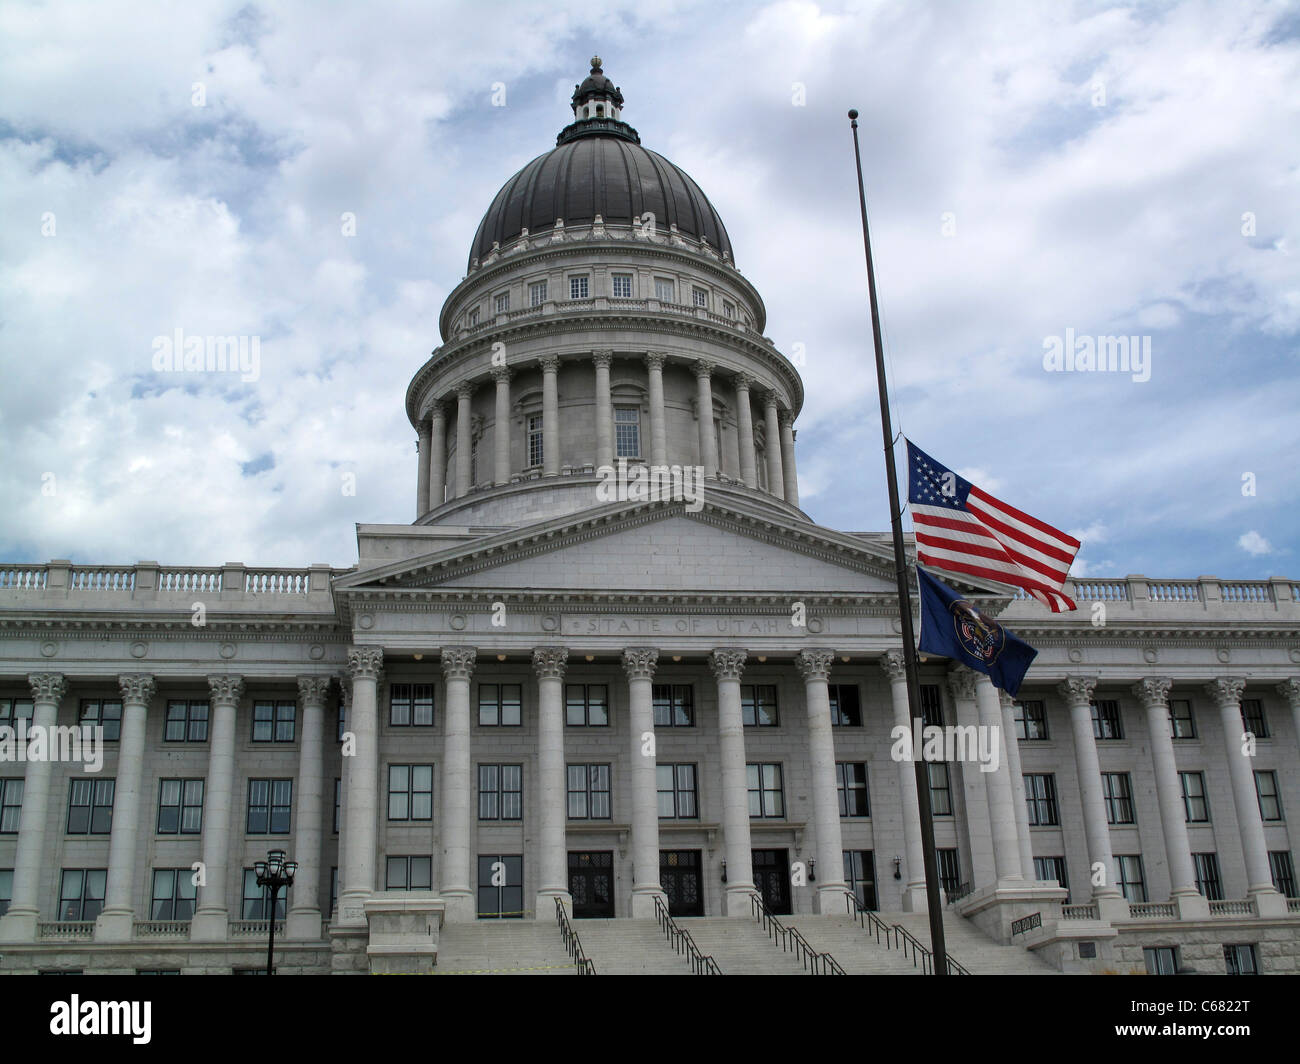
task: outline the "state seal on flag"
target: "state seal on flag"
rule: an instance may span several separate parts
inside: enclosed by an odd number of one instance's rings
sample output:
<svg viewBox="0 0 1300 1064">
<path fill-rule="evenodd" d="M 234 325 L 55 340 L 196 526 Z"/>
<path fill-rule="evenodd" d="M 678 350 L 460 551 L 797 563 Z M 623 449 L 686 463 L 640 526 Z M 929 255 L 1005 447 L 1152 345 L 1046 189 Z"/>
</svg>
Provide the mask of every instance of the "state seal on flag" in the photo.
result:
<svg viewBox="0 0 1300 1064">
<path fill-rule="evenodd" d="M 953 617 L 955 634 L 965 652 L 987 665 L 991 665 L 1000 655 L 1006 644 L 1006 633 L 1002 626 L 994 619 L 981 611 L 966 600 L 958 598 L 950 602 L 949 609 Z"/>
</svg>

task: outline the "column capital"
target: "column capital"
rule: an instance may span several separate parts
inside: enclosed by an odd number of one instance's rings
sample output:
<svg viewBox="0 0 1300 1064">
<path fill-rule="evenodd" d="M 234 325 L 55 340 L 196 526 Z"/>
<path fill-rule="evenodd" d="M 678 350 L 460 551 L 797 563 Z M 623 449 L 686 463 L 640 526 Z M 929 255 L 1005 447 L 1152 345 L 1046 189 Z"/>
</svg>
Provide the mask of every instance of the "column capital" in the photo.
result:
<svg viewBox="0 0 1300 1064">
<path fill-rule="evenodd" d="M 432 426 L 430 417 L 426 414 L 418 419 L 416 427 L 418 436 L 421 444 L 432 436 Z M 424 453 L 424 449 L 421 445 L 421 453 Z"/>
<path fill-rule="evenodd" d="M 474 383 L 470 381 L 462 381 L 455 386 L 454 390 L 457 396 L 458 400 L 469 400 L 472 396 L 476 387 Z"/>
<path fill-rule="evenodd" d="M 352 698 L 352 679 L 350 674 L 346 673 L 337 676 L 340 688 L 340 700 L 345 717 L 350 710 Z"/>
<path fill-rule="evenodd" d="M 740 372 L 735 374 L 733 379 L 735 390 L 748 392 L 752 385 L 756 383 L 755 378 L 750 374 L 744 372 Z"/>
<path fill-rule="evenodd" d="M 1287 700 L 1289 705 L 1292 710 L 1300 709 L 1300 678 L 1293 677 L 1286 680 L 1276 686 L 1276 690 Z"/>
<path fill-rule="evenodd" d="M 715 364 L 709 360 L 702 358 L 696 358 L 693 364 L 693 370 L 697 378 L 709 378 L 715 368 Z"/>
<path fill-rule="evenodd" d="M 905 681 L 906 677 L 905 659 L 903 651 L 899 649 L 889 649 L 880 657 L 879 662 L 881 668 L 891 683 L 901 681 Z"/>
<path fill-rule="evenodd" d="M 447 680 L 456 679 L 468 680 L 472 674 L 476 662 L 477 648 L 465 646 L 447 646 L 440 649 L 441 666 Z"/>
<path fill-rule="evenodd" d="M 709 658 L 709 665 L 718 681 L 727 680 L 739 680 L 743 671 L 748 655 L 747 650 L 740 648 L 718 648 L 713 651 Z"/>
<path fill-rule="evenodd" d="M 792 428 L 794 417 L 792 412 L 788 409 L 781 409 L 778 413 L 778 419 L 780 427 L 784 429 L 788 429 Z"/>
<path fill-rule="evenodd" d="M 1168 708 L 1168 695 L 1172 687 L 1172 679 L 1162 677 L 1148 677 L 1139 681 L 1131 688 L 1132 692 L 1139 700 L 1145 709 L 1156 708 Z"/>
<path fill-rule="evenodd" d="M 956 699 L 970 700 L 975 698 L 975 687 L 978 674 L 964 666 L 954 665 L 948 669 L 948 682 L 951 694 Z"/>
<path fill-rule="evenodd" d="M 1246 684 L 1246 679 L 1235 677 L 1219 677 L 1205 684 L 1205 689 L 1220 708 L 1229 705 L 1235 707 L 1239 706 Z"/>
<path fill-rule="evenodd" d="M 763 395 L 763 399 L 765 407 L 775 409 L 779 409 L 779 396 L 775 389 L 767 388 Z"/>
<path fill-rule="evenodd" d="M 314 704 L 323 706 L 333 677 L 327 676 L 298 676 L 297 683 L 300 697 L 304 705 Z"/>
<path fill-rule="evenodd" d="M 548 354 L 538 357 L 537 361 L 539 366 L 544 373 L 553 373 L 557 372 L 560 361 L 558 354 Z"/>
<path fill-rule="evenodd" d="M 118 680 L 124 703 L 129 703 L 147 705 L 153 697 L 156 691 L 156 683 L 153 675 L 145 673 L 120 674 Z"/>
<path fill-rule="evenodd" d="M 566 671 L 569 652 L 567 647 L 547 646 L 534 648 L 532 658 L 533 667 L 538 679 L 563 679 Z"/>
<path fill-rule="evenodd" d="M 243 693 L 243 676 L 226 674 L 208 676 L 212 702 L 216 704 L 231 705 L 237 704 Z"/>
<path fill-rule="evenodd" d="M 828 681 L 834 657 L 834 651 L 828 648 L 807 648 L 798 652 L 795 659 L 796 667 L 805 681 Z"/>
<path fill-rule="evenodd" d="M 361 678 L 373 679 L 377 681 L 383 669 L 383 650 L 379 647 L 354 647 L 349 648 L 347 655 L 347 665 L 350 676 L 354 680 Z"/>
<path fill-rule="evenodd" d="M 1014 716 L 1014 710 L 1017 704 L 1017 699 L 1013 696 L 1004 690 L 998 688 L 998 694 L 1000 703 L 1004 710 L 1011 710 Z"/>
<path fill-rule="evenodd" d="M 653 370 L 662 370 L 667 358 L 665 352 L 651 351 L 645 355 L 645 359 L 648 369 Z"/>
<path fill-rule="evenodd" d="M 68 684 L 64 675 L 56 673 L 32 673 L 28 677 L 34 701 L 59 703 L 66 693 Z"/>
<path fill-rule="evenodd" d="M 446 408 L 442 399 L 435 399 L 426 412 L 426 416 L 431 423 L 438 420 L 445 420 L 446 414 Z"/>
<path fill-rule="evenodd" d="M 1079 676 L 1070 676 L 1061 681 L 1057 687 L 1057 691 L 1070 707 L 1090 704 L 1097 681 L 1097 677 Z"/>
<path fill-rule="evenodd" d="M 622 664 L 629 680 L 636 679 L 653 679 L 659 655 L 659 648 L 651 647 L 624 648 L 622 659 Z"/>
<path fill-rule="evenodd" d="M 505 365 L 493 367 L 490 373 L 493 380 L 498 383 L 508 383 L 512 376 L 512 371 L 510 367 Z"/>
<path fill-rule="evenodd" d="M 604 368 L 608 369 L 612 362 L 613 355 L 613 351 L 607 349 L 594 351 L 592 356 L 594 365 L 598 368 Z"/>
</svg>

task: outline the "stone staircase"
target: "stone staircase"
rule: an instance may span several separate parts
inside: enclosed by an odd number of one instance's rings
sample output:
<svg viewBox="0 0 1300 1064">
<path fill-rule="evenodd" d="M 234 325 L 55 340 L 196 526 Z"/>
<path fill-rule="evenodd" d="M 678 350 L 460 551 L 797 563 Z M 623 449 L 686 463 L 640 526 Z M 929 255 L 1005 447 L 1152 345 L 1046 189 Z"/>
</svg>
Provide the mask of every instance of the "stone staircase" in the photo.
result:
<svg viewBox="0 0 1300 1064">
<path fill-rule="evenodd" d="M 445 924 L 441 929 L 436 964 L 433 970 L 435 975 L 513 974 L 560 975 L 577 975 L 576 968 L 567 953 L 554 920 L 519 919 L 515 920 L 483 920 L 470 923 Z M 585 937 L 578 931 L 585 949 Z M 597 973 L 603 971 L 598 962 Z"/>
<path fill-rule="evenodd" d="M 689 932 L 702 954 L 711 955 L 724 975 L 791 975 L 806 974 L 795 952 L 784 952 L 780 946 L 772 941 L 759 923 L 749 918 L 694 917 L 677 919 L 678 926 Z M 780 917 L 783 924 L 789 925 L 788 917 Z"/>
<path fill-rule="evenodd" d="M 1021 975 L 1061 975 L 1059 971 L 1045 960 L 1019 945 L 1001 945 L 990 938 L 971 922 L 945 909 L 944 916 L 945 943 L 949 953 L 974 975 L 1016 974 Z M 886 923 L 902 925 L 925 945 L 929 944 L 929 930 L 928 915 L 922 912 L 878 914 Z"/>
<path fill-rule="evenodd" d="M 572 922 L 586 955 L 594 964 L 598 975 L 690 975 L 691 969 L 688 958 L 677 953 L 668 943 L 663 931 L 654 919 L 581 919 Z"/>
</svg>

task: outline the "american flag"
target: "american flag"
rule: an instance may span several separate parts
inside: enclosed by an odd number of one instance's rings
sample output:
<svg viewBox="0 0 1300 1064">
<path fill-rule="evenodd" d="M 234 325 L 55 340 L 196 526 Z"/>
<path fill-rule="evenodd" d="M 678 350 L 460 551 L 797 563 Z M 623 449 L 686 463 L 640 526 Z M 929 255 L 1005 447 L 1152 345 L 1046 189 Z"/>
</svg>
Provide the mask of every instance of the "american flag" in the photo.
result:
<svg viewBox="0 0 1300 1064">
<path fill-rule="evenodd" d="M 1061 592 L 1072 562 L 1081 545 L 1079 540 L 1006 504 L 977 488 L 907 441 L 909 463 L 909 500 L 914 526 L 918 561 L 936 569 L 992 580 L 1022 588 L 1054 612 L 1074 610 L 1077 604 Z"/>
</svg>

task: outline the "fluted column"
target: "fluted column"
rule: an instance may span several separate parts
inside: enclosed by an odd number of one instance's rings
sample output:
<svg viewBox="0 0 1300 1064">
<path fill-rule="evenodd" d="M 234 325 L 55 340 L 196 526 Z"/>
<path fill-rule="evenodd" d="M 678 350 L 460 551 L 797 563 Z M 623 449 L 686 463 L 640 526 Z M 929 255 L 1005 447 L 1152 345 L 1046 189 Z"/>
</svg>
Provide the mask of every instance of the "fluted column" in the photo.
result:
<svg viewBox="0 0 1300 1064">
<path fill-rule="evenodd" d="M 417 425 L 418 445 L 417 515 L 418 518 L 430 509 L 431 440 L 431 429 L 427 417 L 421 417 Z"/>
<path fill-rule="evenodd" d="M 997 872 L 994 858 L 986 776 L 975 763 L 967 761 L 960 764 L 966 830 L 971 859 L 971 885 L 976 888 L 991 886 L 996 882 Z M 954 664 L 949 668 L 948 681 L 958 725 L 964 729 L 973 729 L 977 727 L 979 719 L 975 690 L 975 673 L 963 666 Z M 951 774 L 956 766 L 949 764 L 951 786 Z M 977 731 L 971 730 L 966 733 L 974 736 Z"/>
<path fill-rule="evenodd" d="M 775 391 L 769 391 L 765 396 L 765 451 L 768 470 L 768 492 L 779 498 L 784 498 L 784 485 L 780 443 L 780 433 L 778 419 L 778 399 Z"/>
<path fill-rule="evenodd" d="M 667 357 L 661 352 L 649 352 L 646 357 L 650 413 L 651 467 L 668 465 L 666 442 L 666 421 L 662 371 Z"/>
<path fill-rule="evenodd" d="M 197 892 L 197 906 L 191 925 L 191 940 L 196 941 L 226 941 L 228 928 L 228 902 L 231 886 L 229 863 L 231 824 L 235 806 L 234 775 L 236 710 L 243 691 L 243 678 L 237 675 L 213 675 L 208 677 L 210 692 L 209 758 L 204 794 L 202 849 L 202 880 Z"/>
<path fill-rule="evenodd" d="M 294 795 L 296 828 L 292 858 L 299 863 L 293 889 L 293 907 L 287 912 L 286 938 L 292 940 L 319 940 L 322 932 L 322 914 L 320 901 L 321 859 L 323 832 L 324 785 L 323 771 L 325 716 L 325 702 L 331 680 L 329 676 L 301 676 L 297 679 L 301 712 L 299 763 Z"/>
<path fill-rule="evenodd" d="M 48 759 L 27 761 L 24 771 L 23 795 L 9 911 L 0 919 L 0 943 L 35 942 L 40 916 L 40 875 L 44 855 L 53 762 Z M 67 690 L 67 684 L 63 675 L 54 673 L 36 673 L 28 676 L 34 703 L 31 730 L 42 729 L 47 734 L 56 723 L 60 704 Z"/>
<path fill-rule="evenodd" d="M 613 467 L 614 459 L 612 412 L 610 385 L 610 367 L 612 360 L 612 352 L 607 350 L 594 352 L 593 360 L 595 371 L 595 410 L 596 468 Z"/>
<path fill-rule="evenodd" d="M 728 881 L 724 893 L 724 916 L 748 919 L 751 915 L 750 897 L 754 892 L 752 856 L 744 732 L 739 681 L 747 658 L 747 651 L 739 648 L 721 648 L 713 651 L 709 660 L 717 685 L 723 815 L 724 847 Z"/>
<path fill-rule="evenodd" d="M 471 490 L 472 422 L 472 412 L 471 403 L 474 387 L 471 382 L 463 382 L 456 387 L 457 405 L 456 442 L 457 443 L 455 489 L 456 497 L 465 496 Z"/>
<path fill-rule="evenodd" d="M 144 761 L 147 709 L 156 689 L 153 675 L 138 673 L 118 676 L 123 705 L 114 795 L 113 815 L 109 846 L 105 907 L 97 919 L 94 934 L 96 941 L 129 942 L 133 935 L 136 858 Z"/>
<path fill-rule="evenodd" d="M 1290 678 L 1276 686 L 1277 691 L 1287 700 L 1293 719 L 1293 730 L 1296 736 L 1300 739 L 1300 678 Z"/>
<path fill-rule="evenodd" d="M 1206 684 L 1206 689 L 1219 709 L 1239 834 L 1247 873 L 1248 895 L 1254 898 L 1261 914 L 1274 907 L 1276 892 L 1273 885 L 1253 768 L 1253 749 L 1248 749 L 1245 740 L 1240 704 L 1246 683 L 1245 678 L 1223 677 Z"/>
<path fill-rule="evenodd" d="M 918 797 L 914 762 L 900 759 L 897 763 L 899 776 L 898 785 L 901 798 L 904 845 L 903 893 L 902 903 L 904 911 L 923 912 L 927 907 L 926 884 Z M 889 681 L 893 716 L 893 726 L 905 728 L 909 735 L 914 733 L 910 715 L 904 656 L 901 650 L 889 650 L 880 658 L 880 664 Z M 913 751 L 914 757 L 920 757 L 920 751 Z"/>
<path fill-rule="evenodd" d="M 557 476 L 560 471 L 560 445 L 557 374 L 560 361 L 558 355 L 545 355 L 537 360 L 543 372 L 543 476 Z"/>
<path fill-rule="evenodd" d="M 355 759 L 342 748 L 339 803 L 339 827 L 336 860 L 338 879 L 335 900 L 335 908 L 341 915 L 343 878 L 347 863 L 347 844 L 348 838 L 346 818 L 352 763 Z M 345 672 L 337 676 L 340 687 L 340 704 L 343 710 L 345 741 L 348 735 L 352 719 L 351 704 L 351 676 Z M 332 922 L 336 918 L 331 914 L 330 918 Z"/>
<path fill-rule="evenodd" d="M 787 410 L 779 414 L 780 445 L 784 478 L 784 499 L 797 507 L 799 501 L 793 430 L 793 414 Z"/>
<path fill-rule="evenodd" d="M 632 807 L 632 848 L 634 877 L 631 914 L 633 918 L 652 918 L 656 915 L 655 898 L 668 903 L 659 878 L 659 836 L 655 740 L 652 683 L 659 652 L 653 647 L 625 648 L 622 661 L 629 687 Z"/>
<path fill-rule="evenodd" d="M 1001 704 L 996 690 L 986 674 L 975 673 L 975 695 L 981 727 L 992 743 L 998 766 L 992 771 L 985 772 L 982 765 L 967 763 L 972 772 L 979 771 L 985 778 L 996 878 L 1000 885 L 1007 882 L 1020 886 L 1024 882 L 1015 808 L 1003 733 Z"/>
<path fill-rule="evenodd" d="M 511 474 L 510 433 L 510 386 L 511 372 L 508 367 L 502 366 L 494 369 L 492 374 L 495 384 L 494 440 L 494 480 L 497 485 L 509 485 Z"/>
<path fill-rule="evenodd" d="M 1004 691 L 999 691 L 1002 720 L 1002 732 L 1004 737 L 1007 768 L 1011 783 L 1021 867 L 1025 881 L 1036 881 L 1032 848 L 1032 837 L 1030 831 L 1022 766 L 1015 724 L 1015 698 Z"/>
<path fill-rule="evenodd" d="M 700 462 L 706 476 L 716 476 L 718 471 L 717 441 L 715 436 L 711 384 L 712 363 L 702 358 L 695 361 L 695 371 L 697 382 L 697 394 L 699 446 Z"/>
<path fill-rule="evenodd" d="M 353 742 L 346 807 L 342 810 L 343 827 L 347 834 L 346 864 L 340 874 L 340 923 L 344 925 L 365 923 L 364 903 L 376 890 L 377 844 L 379 809 L 378 754 L 378 687 L 384 660 L 382 647 L 351 647 L 348 652 L 348 667 L 351 678 L 352 694 L 348 726 Z"/>
<path fill-rule="evenodd" d="M 757 488 L 756 453 L 755 449 L 751 407 L 750 387 L 754 379 L 747 374 L 741 373 L 735 376 L 735 388 L 738 428 L 740 469 L 742 482 L 749 488 Z"/>
<path fill-rule="evenodd" d="M 446 708 L 441 792 L 442 796 L 440 892 L 446 906 L 445 919 L 454 922 L 466 922 L 475 920 L 477 909 L 471 872 L 470 836 L 472 791 L 470 735 L 470 681 L 476 660 L 476 648 L 463 646 L 446 646 L 441 649 L 441 662 L 446 688 Z"/>
<path fill-rule="evenodd" d="M 429 508 L 435 508 L 445 503 L 446 487 L 446 420 L 445 407 L 441 401 L 434 401 L 430 413 L 430 467 Z"/>
<path fill-rule="evenodd" d="M 564 744 L 564 708 L 563 685 L 568 655 L 568 648 L 550 646 L 533 648 L 533 667 L 537 676 L 539 705 L 537 777 L 539 832 L 539 863 L 535 915 L 538 920 L 556 920 L 555 899 L 559 899 L 571 911 L 573 902 L 568 888 L 566 835 L 567 789 Z"/>
<path fill-rule="evenodd" d="M 796 665 L 804 681 L 809 747 L 813 786 L 813 804 L 817 859 L 822 871 L 817 880 L 816 903 L 818 912 L 840 914 L 845 910 L 845 895 L 849 890 L 844 874 L 844 863 L 835 756 L 828 687 L 829 675 L 834 654 L 829 648 L 804 649 L 796 655 Z"/>
</svg>

